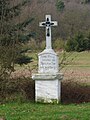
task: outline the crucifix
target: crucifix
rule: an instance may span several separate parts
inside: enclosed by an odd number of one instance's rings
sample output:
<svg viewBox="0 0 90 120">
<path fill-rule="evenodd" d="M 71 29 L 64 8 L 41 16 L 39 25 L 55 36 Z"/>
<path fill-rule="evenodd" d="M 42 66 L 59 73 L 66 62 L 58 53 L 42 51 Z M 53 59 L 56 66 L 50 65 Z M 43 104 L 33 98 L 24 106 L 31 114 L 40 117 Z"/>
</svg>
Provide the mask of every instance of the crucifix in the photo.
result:
<svg viewBox="0 0 90 120">
<path fill-rule="evenodd" d="M 53 26 L 57 26 L 57 21 L 51 21 L 51 15 L 46 15 L 46 21 L 45 22 L 41 22 L 40 21 L 39 26 L 44 27 L 46 27 L 46 49 L 52 49 L 51 42 L 51 27 Z"/>
</svg>

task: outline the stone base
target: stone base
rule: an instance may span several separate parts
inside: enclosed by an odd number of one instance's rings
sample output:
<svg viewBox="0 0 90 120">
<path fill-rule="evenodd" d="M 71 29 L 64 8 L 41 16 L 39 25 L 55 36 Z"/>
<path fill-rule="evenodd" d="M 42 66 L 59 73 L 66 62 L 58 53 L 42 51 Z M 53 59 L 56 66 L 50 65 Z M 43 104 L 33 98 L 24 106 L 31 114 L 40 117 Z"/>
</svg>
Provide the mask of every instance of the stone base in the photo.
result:
<svg viewBox="0 0 90 120">
<path fill-rule="evenodd" d="M 35 76 L 34 74 L 32 78 L 35 80 L 35 100 L 36 102 L 47 103 L 59 103 L 61 98 L 61 81 L 60 81 L 62 77 L 61 76 L 60 78 L 61 74 L 54 75 L 46 74 L 36 74 Z M 60 79 L 58 79 L 59 76 Z"/>
<path fill-rule="evenodd" d="M 60 81 L 58 80 L 51 80 L 53 81 L 49 80 L 45 81 L 47 80 L 36 80 L 35 83 L 35 98 L 36 102 L 51 103 L 59 103 L 60 101 L 60 90 L 61 92 L 60 87 Z"/>
</svg>

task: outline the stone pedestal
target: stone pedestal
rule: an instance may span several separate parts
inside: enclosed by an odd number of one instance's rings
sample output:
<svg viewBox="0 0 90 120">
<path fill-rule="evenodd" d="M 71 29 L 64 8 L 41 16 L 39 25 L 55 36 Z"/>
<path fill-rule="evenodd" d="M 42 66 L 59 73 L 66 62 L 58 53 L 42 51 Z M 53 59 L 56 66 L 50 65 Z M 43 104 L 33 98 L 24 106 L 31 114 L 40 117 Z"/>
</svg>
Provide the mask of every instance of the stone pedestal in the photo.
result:
<svg viewBox="0 0 90 120">
<path fill-rule="evenodd" d="M 61 98 L 60 93 L 61 95 L 61 84 L 62 74 L 33 74 L 33 78 L 35 81 L 35 98 L 36 102 L 51 103 L 59 103 Z"/>
<path fill-rule="evenodd" d="M 46 49 L 38 55 L 39 61 L 39 65 L 38 72 L 37 74 L 33 74 L 32 77 L 34 81 L 35 79 L 35 98 L 36 102 L 53 103 L 59 103 L 61 96 L 61 84 L 62 74 L 59 73 L 58 58 L 57 54 L 56 54 L 52 48 L 51 39 L 51 27 L 56 26 L 57 26 L 57 21 L 51 21 L 51 15 L 46 15 L 45 22 L 40 22 L 39 26 L 47 28 L 46 29 Z"/>
<path fill-rule="evenodd" d="M 58 58 L 57 54 L 52 50 L 54 49 L 46 49 L 38 55 L 39 59 L 39 67 L 38 72 L 37 74 L 33 74 L 32 77 L 33 80 L 35 80 L 35 98 L 36 102 L 51 103 L 59 103 L 61 98 L 61 82 L 63 75 L 60 73 L 58 73 Z"/>
</svg>

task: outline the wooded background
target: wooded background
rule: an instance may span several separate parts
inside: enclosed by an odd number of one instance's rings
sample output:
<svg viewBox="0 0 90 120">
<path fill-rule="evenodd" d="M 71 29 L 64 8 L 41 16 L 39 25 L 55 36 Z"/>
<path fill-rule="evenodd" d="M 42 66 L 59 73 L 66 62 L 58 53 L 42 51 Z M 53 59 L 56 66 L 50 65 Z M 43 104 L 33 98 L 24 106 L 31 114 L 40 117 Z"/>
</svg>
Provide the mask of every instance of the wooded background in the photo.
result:
<svg viewBox="0 0 90 120">
<path fill-rule="evenodd" d="M 32 50 L 44 49 L 45 47 L 45 29 L 39 27 L 39 22 L 45 20 L 45 15 L 48 14 L 52 15 L 52 20 L 56 20 L 58 21 L 58 25 L 56 28 L 52 28 L 52 41 L 54 49 L 61 50 L 59 49 L 64 49 L 67 51 L 79 51 L 90 50 L 90 0 L 0 0 L 0 53 L 0 57 L 1 75 L 7 70 L 14 71 L 14 64 L 17 63 L 21 65 L 21 64 L 31 62 L 32 58 L 27 57 L 25 54 L 27 51 Z"/>
<path fill-rule="evenodd" d="M 54 28 L 52 28 L 52 44 L 54 49 L 60 53 L 61 50 L 64 50 L 68 52 L 75 51 L 81 52 L 82 51 L 89 51 L 90 49 L 90 0 L 0 0 L 0 101 L 1 103 L 4 99 L 6 101 L 16 99 L 24 99 L 28 97 L 31 98 L 29 99 L 34 98 L 34 83 L 30 78 L 32 76 L 29 76 L 29 78 L 25 79 L 25 75 L 20 74 L 23 78 L 24 79 L 20 78 L 19 79 L 15 78 L 11 78 L 11 73 L 15 71 L 16 69 L 16 64 L 19 64 L 19 69 L 23 69 L 21 68 L 20 68 L 23 64 L 27 64 L 31 62 L 32 62 L 33 58 L 32 59 L 31 54 L 35 55 L 35 53 L 41 50 L 45 49 L 45 29 L 39 27 L 39 22 L 44 21 L 45 19 L 45 15 L 48 14 L 52 15 L 52 20 L 54 20 L 58 21 L 58 26 Z M 73 100 L 73 95 L 76 95 L 76 99 L 78 98 L 79 100 L 90 101 L 89 87 L 85 86 L 87 88 L 86 92 L 84 88 L 80 90 L 84 92 L 82 93 L 78 88 L 75 93 L 75 94 L 73 94 L 73 90 L 74 92 L 76 87 L 71 91 L 72 93 L 72 98 Z M 62 60 L 62 61 L 66 62 L 64 60 L 68 61 L 67 58 L 68 58 L 64 53 Z M 75 57 L 75 60 L 77 55 L 76 55 L 70 60 L 73 61 Z M 32 68 L 30 68 L 30 73 L 31 75 L 32 70 Z M 80 93 L 80 97 L 76 94 L 76 93 Z M 69 98 L 71 94 L 71 93 L 68 92 Z M 86 60 L 90 58 L 85 56 Z M 67 87 L 72 89 L 71 85 L 69 83 L 70 87 Z M 67 85 L 63 88 L 66 91 L 65 89 Z M 85 52 L 85 55 L 87 55 L 87 52 Z M 67 96 L 67 93 L 63 94 Z M 34 61 L 36 62 L 37 57 Z M 88 64 L 89 66 L 89 62 L 87 62 Z M 34 67 L 33 63 L 32 66 Z M 82 94 L 84 97 L 83 99 Z M 77 76 L 76 73 L 75 76 Z M 77 65 L 79 64 L 78 62 Z"/>
</svg>

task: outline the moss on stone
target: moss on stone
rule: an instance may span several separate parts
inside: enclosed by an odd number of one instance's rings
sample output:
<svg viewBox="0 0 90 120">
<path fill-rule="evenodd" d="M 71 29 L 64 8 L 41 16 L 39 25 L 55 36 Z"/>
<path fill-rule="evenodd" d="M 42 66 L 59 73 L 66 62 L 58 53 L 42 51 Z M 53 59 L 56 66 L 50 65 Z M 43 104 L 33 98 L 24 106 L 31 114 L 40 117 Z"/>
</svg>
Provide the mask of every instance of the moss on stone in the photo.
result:
<svg viewBox="0 0 90 120">
<path fill-rule="evenodd" d="M 54 99 L 46 98 L 38 97 L 36 102 L 41 103 L 46 103 L 57 104 L 61 102 L 56 99 Z"/>
</svg>

